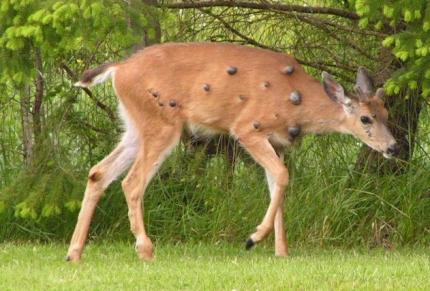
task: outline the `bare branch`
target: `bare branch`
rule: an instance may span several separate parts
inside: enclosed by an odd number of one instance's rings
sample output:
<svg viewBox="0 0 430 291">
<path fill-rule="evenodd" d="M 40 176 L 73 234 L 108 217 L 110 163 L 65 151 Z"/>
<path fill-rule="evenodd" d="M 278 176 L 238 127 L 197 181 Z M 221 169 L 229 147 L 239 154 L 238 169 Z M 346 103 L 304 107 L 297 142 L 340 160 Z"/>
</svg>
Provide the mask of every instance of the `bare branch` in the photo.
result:
<svg viewBox="0 0 430 291">
<path fill-rule="evenodd" d="M 214 14 L 209 11 L 205 10 L 200 10 L 204 13 L 216 19 L 224 25 L 224 27 L 234 34 L 238 36 L 244 40 L 249 44 L 262 48 L 274 50 L 276 50 L 270 47 L 260 43 L 253 39 L 243 34 L 234 28 L 223 19 L 219 16 Z"/>
<path fill-rule="evenodd" d="M 305 66 L 312 67 L 317 69 L 324 70 L 349 82 L 353 82 L 353 79 L 344 74 L 341 74 L 337 72 L 332 70 L 331 68 L 335 68 L 340 69 L 351 72 L 355 72 L 356 68 L 351 67 L 343 64 L 338 63 L 334 64 L 321 62 L 312 62 L 295 58 L 298 62 Z M 261 43 L 245 35 L 233 27 L 226 21 L 222 17 L 211 12 L 203 9 L 199 9 L 204 13 L 212 17 L 222 23 L 224 27 L 235 35 L 241 37 L 246 44 L 253 45 L 262 48 L 268 49 L 279 52 L 283 52 L 282 49 L 278 48 L 271 47 Z"/>
<path fill-rule="evenodd" d="M 350 72 L 349 68 L 346 68 L 342 66 L 339 66 L 339 64 L 333 64 L 321 62 L 316 61 L 316 62 L 307 61 L 296 57 L 294 58 L 302 65 L 325 71 L 335 76 L 339 77 L 348 82 L 353 83 L 354 79 L 346 75 L 333 70 L 331 68 L 339 68 Z"/>
<path fill-rule="evenodd" d="M 358 20 L 359 16 L 355 13 L 337 8 L 327 7 L 301 6 L 302 5 L 287 4 L 269 3 L 263 2 L 257 3 L 245 1 L 223 1 L 209 1 L 187 2 L 174 3 L 162 4 L 157 4 L 158 7 L 162 7 L 172 9 L 193 9 L 198 8 L 221 7 L 228 7 L 241 8 L 263 10 L 268 10 L 290 12 L 294 12 L 308 14 L 321 14 L 332 15 L 352 20 Z"/>
<path fill-rule="evenodd" d="M 283 13 L 288 17 L 294 18 L 292 17 L 294 17 L 301 21 L 313 26 L 325 32 L 327 35 L 336 40 L 340 43 L 344 42 L 345 43 L 350 47 L 356 51 L 370 60 L 375 61 L 377 61 L 377 59 L 367 52 L 357 44 L 355 43 L 350 39 L 346 39 L 342 40 L 338 35 L 338 33 L 334 30 L 330 30 L 325 23 L 319 22 L 321 21 L 314 17 L 309 17 L 302 15 L 301 15 L 294 13 Z"/>
</svg>

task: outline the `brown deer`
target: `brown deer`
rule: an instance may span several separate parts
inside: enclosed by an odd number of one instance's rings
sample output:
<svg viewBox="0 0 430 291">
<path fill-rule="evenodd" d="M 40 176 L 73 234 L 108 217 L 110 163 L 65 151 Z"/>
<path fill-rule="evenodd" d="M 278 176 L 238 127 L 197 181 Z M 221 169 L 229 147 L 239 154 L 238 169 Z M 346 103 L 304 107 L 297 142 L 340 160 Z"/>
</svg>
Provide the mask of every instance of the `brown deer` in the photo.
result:
<svg viewBox="0 0 430 291">
<path fill-rule="evenodd" d="M 113 87 L 119 99 L 119 111 L 124 123 L 125 131 L 119 144 L 109 155 L 90 170 L 86 189 L 77 223 L 68 251 L 67 260 L 80 261 L 90 223 L 98 201 L 109 184 L 131 166 L 122 184 L 128 206 L 131 229 L 136 238 L 136 250 L 141 259 L 150 261 L 153 257 L 153 245 L 144 228 L 142 202 L 145 189 L 159 167 L 178 142 L 184 128 L 194 133 L 227 133 L 240 142 L 243 147 L 265 170 L 270 191 L 271 201 L 263 220 L 246 242 L 246 249 L 261 241 L 274 229 L 275 233 L 275 255 L 286 256 L 288 252 L 283 220 L 284 191 L 289 181 L 288 169 L 283 162 L 283 148 L 289 145 L 299 136 L 310 133 L 322 133 L 339 132 L 353 135 L 388 158 L 397 153 L 397 145 L 387 126 L 388 113 L 381 98 L 383 90 L 379 89 L 374 93 L 371 80 L 365 69 L 359 68 L 357 76 L 356 93 L 347 96 L 343 88 L 328 73 L 322 72 L 323 85 L 306 73 L 297 61 L 291 56 L 266 50 L 230 44 L 212 43 L 185 43 L 181 44 L 166 44 L 149 47 L 120 62 L 103 65 L 95 69 L 86 71 L 76 86 L 87 87 L 112 79 Z"/>
</svg>

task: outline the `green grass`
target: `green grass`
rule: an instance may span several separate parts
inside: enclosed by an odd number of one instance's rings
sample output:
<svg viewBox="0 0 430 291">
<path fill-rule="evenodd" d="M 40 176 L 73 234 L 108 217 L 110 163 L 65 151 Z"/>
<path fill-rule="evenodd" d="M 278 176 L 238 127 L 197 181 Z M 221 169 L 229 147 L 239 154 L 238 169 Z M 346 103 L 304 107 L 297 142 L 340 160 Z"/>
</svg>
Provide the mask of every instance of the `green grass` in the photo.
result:
<svg viewBox="0 0 430 291">
<path fill-rule="evenodd" d="M 430 289 L 430 248 L 402 249 L 394 251 L 387 251 L 380 249 L 369 250 L 311 249 L 293 249 L 291 256 L 287 259 L 276 258 L 272 254 L 272 248 L 258 247 L 250 252 L 245 252 L 240 246 L 187 244 L 183 245 L 165 245 L 161 244 L 156 247 L 156 260 L 150 264 L 138 261 L 132 246 L 123 243 L 95 245 L 91 244 L 87 247 L 82 263 L 77 265 L 70 264 L 64 261 L 67 246 L 58 244 L 41 245 L 35 244 L 20 245 L 8 243 L 0 246 L 0 290 L 44 290 L 48 289 L 63 290 L 169 290 L 177 289 L 196 290 L 284 290 L 298 289 L 303 290 L 328 289 L 349 290 L 353 288 L 365 290 L 373 289 L 396 290 L 400 289 L 421 290 Z"/>
</svg>

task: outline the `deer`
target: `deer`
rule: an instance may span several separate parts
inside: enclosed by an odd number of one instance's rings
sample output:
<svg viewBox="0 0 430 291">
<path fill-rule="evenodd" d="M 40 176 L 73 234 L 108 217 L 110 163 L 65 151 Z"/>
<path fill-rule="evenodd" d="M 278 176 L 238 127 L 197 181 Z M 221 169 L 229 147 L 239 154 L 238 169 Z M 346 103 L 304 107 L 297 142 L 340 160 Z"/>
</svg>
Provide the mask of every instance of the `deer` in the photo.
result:
<svg viewBox="0 0 430 291">
<path fill-rule="evenodd" d="M 289 181 L 289 173 L 284 161 L 284 149 L 294 144 L 297 139 L 307 134 L 326 134 L 335 132 L 352 135 L 389 159 L 397 154 L 398 146 L 387 125 L 388 112 L 384 105 L 382 87 L 375 91 L 369 72 L 363 67 L 358 68 L 354 93 L 347 93 L 332 75 L 322 71 L 322 83 L 307 73 L 295 58 L 286 54 L 270 50 L 228 43 L 196 43 L 168 43 L 147 47 L 122 61 L 107 64 L 85 71 L 75 86 L 87 88 L 111 79 L 114 91 L 118 99 L 119 112 L 124 128 L 121 140 L 112 152 L 90 170 L 82 203 L 66 259 L 73 262 L 80 262 L 95 208 L 105 189 L 124 172 L 129 169 L 121 184 L 126 199 L 131 231 L 135 238 L 135 249 L 139 258 L 144 261 L 151 261 L 154 257 L 153 243 L 146 232 L 143 219 L 143 201 L 145 190 L 160 166 L 178 143 L 183 132 L 208 135 L 222 133 L 227 134 L 236 140 L 265 171 L 271 199 L 263 219 L 246 241 L 246 250 L 265 239 L 274 229 L 276 256 L 285 257 L 289 254 L 284 223 L 284 210 L 285 190 Z"/>
</svg>

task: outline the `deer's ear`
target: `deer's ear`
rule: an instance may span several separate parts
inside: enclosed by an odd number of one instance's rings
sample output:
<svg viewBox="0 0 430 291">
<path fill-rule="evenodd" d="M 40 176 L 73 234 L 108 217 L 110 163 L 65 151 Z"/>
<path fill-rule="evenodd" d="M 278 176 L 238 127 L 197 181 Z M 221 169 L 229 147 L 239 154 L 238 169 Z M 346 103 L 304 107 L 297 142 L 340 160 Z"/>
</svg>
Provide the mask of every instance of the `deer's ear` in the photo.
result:
<svg viewBox="0 0 430 291">
<path fill-rule="evenodd" d="M 323 72 L 322 75 L 324 89 L 327 95 L 334 101 L 345 106 L 349 107 L 351 104 L 351 100 L 346 96 L 345 95 L 343 87 L 334 80 L 333 76 L 326 72 Z"/>
<path fill-rule="evenodd" d="M 367 101 L 372 96 L 374 88 L 373 87 L 373 81 L 371 78 L 367 69 L 363 67 L 359 67 L 357 73 L 357 75 L 355 89 L 357 93 L 359 100 L 364 102 Z"/>
<path fill-rule="evenodd" d="M 378 88 L 376 91 L 375 95 L 378 99 L 379 98 L 384 101 L 385 97 L 385 93 L 383 88 Z"/>
</svg>

